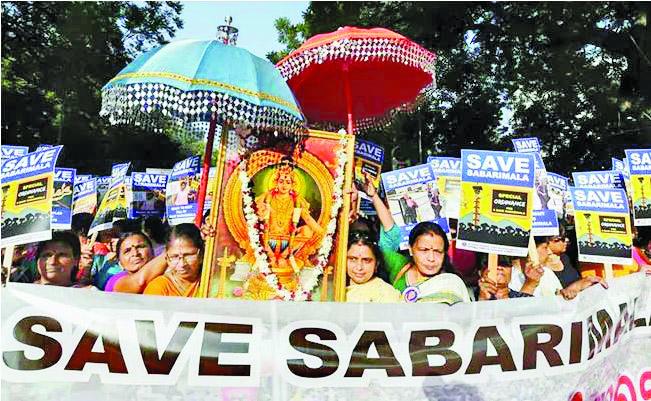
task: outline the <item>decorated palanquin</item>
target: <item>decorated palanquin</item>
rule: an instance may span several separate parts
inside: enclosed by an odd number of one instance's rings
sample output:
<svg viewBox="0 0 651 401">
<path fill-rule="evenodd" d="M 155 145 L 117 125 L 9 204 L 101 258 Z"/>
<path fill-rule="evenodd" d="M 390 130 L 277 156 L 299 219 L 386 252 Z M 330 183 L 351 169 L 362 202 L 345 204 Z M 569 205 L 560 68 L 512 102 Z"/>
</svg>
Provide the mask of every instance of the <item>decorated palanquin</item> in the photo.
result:
<svg viewBox="0 0 651 401">
<path fill-rule="evenodd" d="M 257 300 L 283 299 L 288 300 L 333 300 L 333 269 L 346 260 L 335 245 L 339 224 L 348 224 L 346 219 L 339 220 L 343 198 L 344 175 L 346 164 L 351 157 L 349 142 L 355 140 L 345 134 L 311 130 L 299 146 L 288 148 L 279 146 L 257 149 L 244 156 L 243 152 L 227 151 L 221 201 L 219 210 L 217 247 L 210 271 L 208 296 Z"/>
</svg>

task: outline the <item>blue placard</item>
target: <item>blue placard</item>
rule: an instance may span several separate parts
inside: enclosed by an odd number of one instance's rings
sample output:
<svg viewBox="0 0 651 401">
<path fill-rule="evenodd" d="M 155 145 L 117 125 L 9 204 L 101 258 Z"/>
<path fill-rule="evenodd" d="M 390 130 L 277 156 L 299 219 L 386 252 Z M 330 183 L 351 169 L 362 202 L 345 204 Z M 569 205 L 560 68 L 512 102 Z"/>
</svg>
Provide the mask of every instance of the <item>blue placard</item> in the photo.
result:
<svg viewBox="0 0 651 401">
<path fill-rule="evenodd" d="M 437 223 L 445 232 L 449 232 L 449 226 L 447 218 L 441 216 L 441 206 L 439 202 L 433 203 L 431 197 L 432 191 L 437 188 L 436 177 L 431 170 L 429 163 L 383 173 L 381 177 L 390 211 L 401 232 L 400 248 L 405 250 L 408 246 L 409 233 L 415 225 L 423 221 L 431 221 Z"/>
<path fill-rule="evenodd" d="M 199 166 L 200 158 L 199 156 L 193 156 L 176 163 L 173 168 L 169 178 L 170 181 L 175 180 L 181 177 L 197 174 L 200 170 Z"/>
<path fill-rule="evenodd" d="M 71 229 L 72 213 L 73 191 L 76 173 L 76 169 L 68 168 L 55 168 L 54 183 L 54 189 L 52 215 L 52 227 L 56 229 Z"/>
<path fill-rule="evenodd" d="M 44 144 L 39 144 L 35 151 L 39 151 L 50 148 L 54 147 L 54 145 Z"/>
<path fill-rule="evenodd" d="M 534 183 L 534 158 L 532 154 L 528 153 L 519 153 L 461 149 L 462 182 L 478 182 L 501 185 L 527 187 L 532 188 Z"/>
<path fill-rule="evenodd" d="M 554 208 L 558 217 L 563 217 L 566 213 L 567 204 L 569 201 L 569 194 L 568 190 L 569 186 L 569 180 L 568 178 L 552 172 L 547 172 L 547 181 L 550 195 L 554 203 Z"/>
<path fill-rule="evenodd" d="M 5 160 L 2 166 L 1 173 L 3 184 L 12 181 L 28 177 L 46 173 L 51 173 L 54 169 L 57 158 L 63 146 L 57 146 L 36 152 L 28 153 L 22 156 Z"/>
<path fill-rule="evenodd" d="M 519 153 L 540 152 L 541 148 L 538 137 L 527 137 L 525 138 L 518 138 L 512 139 L 512 141 L 515 151 Z"/>
<path fill-rule="evenodd" d="M 1 145 L 0 147 L 1 153 L 1 159 L 3 160 L 10 159 L 23 156 L 29 153 L 29 146 Z"/>
<path fill-rule="evenodd" d="M 428 164 L 424 164 L 386 172 L 381 174 L 384 191 L 389 192 L 398 188 L 405 187 L 416 184 L 432 181 L 436 178 Z"/>
<path fill-rule="evenodd" d="M 125 162 L 127 163 L 116 164 L 112 166 L 111 176 L 118 177 L 123 177 L 127 175 L 131 162 Z"/>
<path fill-rule="evenodd" d="M 612 167 L 611 169 L 616 171 L 620 171 L 623 175 L 624 177 L 628 177 L 629 175 L 627 166 L 624 160 L 620 160 L 616 158 L 612 157 L 611 159 Z"/>
<path fill-rule="evenodd" d="M 368 160 L 373 161 L 381 165 L 384 159 L 384 149 L 380 146 L 371 142 L 367 141 L 357 138 L 355 145 L 355 156 L 363 158 Z"/>
<path fill-rule="evenodd" d="M 75 182 L 74 189 L 74 200 L 78 200 L 77 199 L 92 193 L 96 193 L 96 179 L 92 178 L 81 182 Z"/>
<path fill-rule="evenodd" d="M 625 190 L 619 188 L 615 189 L 581 188 L 577 187 L 569 187 L 575 210 L 580 211 L 612 212 L 619 213 L 629 213 L 628 200 Z"/>
<path fill-rule="evenodd" d="M 429 165 L 433 172 L 437 176 L 461 176 L 461 159 L 453 157 L 447 157 L 429 156 L 427 160 Z"/>
<path fill-rule="evenodd" d="M 548 172 L 547 175 L 548 184 L 553 188 L 557 189 L 561 191 L 567 191 L 569 187 L 569 178 L 560 175 L 552 172 Z"/>
<path fill-rule="evenodd" d="M 96 177 L 96 187 L 98 194 L 98 206 L 101 204 L 102 200 L 109 188 L 111 184 L 112 180 L 114 176 L 103 176 L 101 177 Z M 118 175 L 114 177 L 123 177 L 122 175 Z"/>
<path fill-rule="evenodd" d="M 626 159 L 628 162 L 628 170 L 631 175 L 646 175 L 651 174 L 651 149 L 626 149 L 625 152 L 627 156 Z"/>
<path fill-rule="evenodd" d="M 167 183 L 167 175 L 163 174 L 158 174 L 139 172 L 134 172 L 131 176 L 132 206 L 129 210 L 130 218 L 136 218 L 142 216 L 158 216 L 162 218 L 165 212 L 165 191 Z"/>
<path fill-rule="evenodd" d="M 166 192 L 166 207 L 167 217 L 171 225 L 175 225 L 181 223 L 192 222 L 197 211 L 197 194 L 192 184 L 196 180 L 200 170 L 200 157 L 194 156 L 176 163 L 173 168 L 167 183 Z"/>
<path fill-rule="evenodd" d="M 612 170 L 607 170 L 603 171 L 581 172 L 573 172 L 572 176 L 575 187 L 586 188 L 625 188 L 623 178 L 621 172 Z"/>
<path fill-rule="evenodd" d="M 93 177 L 92 175 L 88 174 L 77 174 L 75 177 L 75 184 L 76 184 L 88 181 L 92 179 Z"/>
<path fill-rule="evenodd" d="M 529 153 L 533 155 L 534 159 L 534 185 L 536 197 L 534 203 L 532 226 L 532 235 L 558 235 L 558 223 L 557 218 L 558 206 L 549 186 L 546 169 L 540 153 L 541 148 L 538 138 L 532 137 L 527 138 L 512 139 L 516 152 L 521 153 Z"/>
<path fill-rule="evenodd" d="M 559 209 L 559 205 L 557 205 L 558 197 L 554 196 L 552 189 L 549 185 L 549 178 L 542 158 L 539 152 L 528 153 L 534 156 L 534 165 L 535 169 L 534 176 L 534 205 L 532 213 L 533 217 L 532 224 L 532 235 L 536 236 L 555 235 L 559 233 L 557 215 Z M 562 203 L 561 206 L 560 204 L 562 214 Z"/>
<path fill-rule="evenodd" d="M 73 214 L 84 212 L 89 213 L 93 213 L 97 207 L 97 191 L 96 178 L 92 178 L 79 182 L 78 180 L 75 182 L 73 194 Z M 81 201 L 82 206 L 79 206 Z"/>
</svg>

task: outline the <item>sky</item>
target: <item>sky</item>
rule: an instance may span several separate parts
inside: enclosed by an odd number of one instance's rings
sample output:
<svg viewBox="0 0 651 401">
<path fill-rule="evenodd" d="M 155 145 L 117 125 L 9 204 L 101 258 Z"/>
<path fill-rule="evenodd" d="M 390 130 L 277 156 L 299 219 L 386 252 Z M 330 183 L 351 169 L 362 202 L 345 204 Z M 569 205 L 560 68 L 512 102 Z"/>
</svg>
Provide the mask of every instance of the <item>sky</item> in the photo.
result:
<svg viewBox="0 0 651 401">
<path fill-rule="evenodd" d="M 225 17 L 230 15 L 233 19 L 232 25 L 240 30 L 237 45 L 262 58 L 266 58 L 266 53 L 284 49 L 284 45 L 278 43 L 278 34 L 274 26 L 275 19 L 286 16 L 294 24 L 302 21 L 302 14 L 308 7 L 309 1 L 181 1 L 184 6 L 181 16 L 184 22 L 184 28 L 178 31 L 172 40 L 189 39 L 206 40 L 215 39 L 218 24 L 223 26 Z"/>
</svg>

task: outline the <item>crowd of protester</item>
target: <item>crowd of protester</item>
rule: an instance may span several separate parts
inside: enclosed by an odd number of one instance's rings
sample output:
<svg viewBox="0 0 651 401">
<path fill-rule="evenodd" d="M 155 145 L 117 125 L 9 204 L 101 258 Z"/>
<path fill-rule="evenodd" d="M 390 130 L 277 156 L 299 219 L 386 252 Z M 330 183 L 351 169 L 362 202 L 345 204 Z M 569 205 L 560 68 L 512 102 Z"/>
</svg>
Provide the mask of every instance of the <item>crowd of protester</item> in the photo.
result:
<svg viewBox="0 0 651 401">
<path fill-rule="evenodd" d="M 400 240 L 400 231 L 384 201 L 380 197 L 369 176 L 360 188 L 372 201 L 378 217 L 375 221 L 359 218 L 351 224 L 348 246 L 348 273 L 347 302 L 413 302 L 418 301 L 448 303 L 540 296 L 561 296 L 565 299 L 573 299 L 583 290 L 596 284 L 608 287 L 603 275 L 591 270 L 583 275 L 578 258 L 578 250 L 571 220 L 559 220 L 559 236 L 534 236 L 537 258 L 498 255 L 496 270 L 492 276 L 488 267 L 488 255 L 456 248 L 456 221 L 451 220 L 449 237 L 436 223 L 420 222 L 410 232 L 408 254 L 398 251 Z M 634 267 L 628 271 L 641 271 L 651 274 L 651 227 L 638 227 L 634 233 L 633 250 Z"/>
<path fill-rule="evenodd" d="M 115 221 L 111 229 L 100 232 L 93 242 L 87 235 L 93 217 L 88 214 L 76 214 L 73 219 L 71 230 L 53 232 L 51 240 L 16 246 L 9 281 L 80 288 L 110 292 L 162 295 L 196 296 L 201 272 L 203 252 L 203 232 L 192 224 L 181 224 L 171 227 L 155 216 L 144 219 L 126 219 Z"/>
<path fill-rule="evenodd" d="M 535 237 L 537 258 L 499 255 L 493 274 L 488 267 L 488 255 L 459 249 L 455 245 L 456 220 L 451 219 L 449 234 L 433 222 L 420 222 L 410 231 L 408 252 L 399 250 L 401 234 L 387 206 L 374 187 L 369 176 L 361 188 L 372 201 L 377 215 L 372 219 L 351 216 L 347 253 L 347 302 L 434 302 L 450 304 L 464 302 L 535 296 L 559 296 L 572 300 L 581 291 L 595 284 L 607 285 L 603 278 L 591 271 L 583 274 L 579 263 L 575 237 L 570 221 L 560 220 L 559 236 Z M 88 235 L 92 214 L 77 214 L 73 218 L 71 231 L 53 231 L 52 239 L 38 243 L 17 246 L 14 252 L 9 281 L 116 292 L 168 296 L 196 297 L 198 293 L 204 250 L 204 236 L 214 231 L 208 227 L 197 228 L 194 224 L 182 224 L 171 227 L 158 217 L 114 221 L 112 229 L 103 231 L 92 241 Z M 639 227 L 634 231 L 633 258 L 637 269 L 651 273 L 651 227 Z"/>
</svg>

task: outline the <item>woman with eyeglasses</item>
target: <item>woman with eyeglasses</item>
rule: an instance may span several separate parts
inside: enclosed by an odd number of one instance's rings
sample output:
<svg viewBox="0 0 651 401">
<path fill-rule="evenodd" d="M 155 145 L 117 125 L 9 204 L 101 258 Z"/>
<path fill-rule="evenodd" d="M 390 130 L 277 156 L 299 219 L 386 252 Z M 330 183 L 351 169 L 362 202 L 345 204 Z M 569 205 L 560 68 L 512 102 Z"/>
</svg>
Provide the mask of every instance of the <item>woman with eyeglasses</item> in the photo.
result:
<svg viewBox="0 0 651 401">
<path fill-rule="evenodd" d="M 384 303 L 399 302 L 401 298 L 400 292 L 376 275 L 378 268 L 384 269 L 384 261 L 382 253 L 377 244 L 365 233 L 353 232 L 349 237 L 347 256 L 347 272 L 349 283 L 347 287 L 346 298 L 346 302 L 375 302 Z"/>
<path fill-rule="evenodd" d="M 565 287 L 574 282 L 581 279 L 581 275 L 573 265 L 569 257 L 566 253 L 569 242 L 569 240 L 566 236 L 565 228 L 559 223 L 559 236 L 553 236 L 548 238 L 548 248 L 552 255 L 555 255 L 560 261 L 560 266 L 556 265 L 550 266 L 558 278 L 562 286 Z"/>
<path fill-rule="evenodd" d="M 365 174 L 366 181 L 363 190 L 371 198 L 382 226 L 380 235 L 379 246 L 382 251 L 388 274 L 392 284 L 400 293 L 405 302 L 435 302 L 451 304 L 470 301 L 469 292 L 464 282 L 457 274 L 449 259 L 448 252 L 449 244 L 446 234 L 438 224 L 430 222 L 420 222 L 411 231 L 409 237 L 409 249 L 411 257 L 407 257 L 398 252 L 400 240 L 400 231 L 387 207 L 377 193 L 370 176 Z"/>
<path fill-rule="evenodd" d="M 145 294 L 154 295 L 196 297 L 198 293 L 201 271 L 204 246 L 200 230 L 194 224 L 186 223 L 173 226 L 167 243 L 165 256 L 168 269 L 166 273 L 152 280 L 144 290 Z"/>
</svg>

